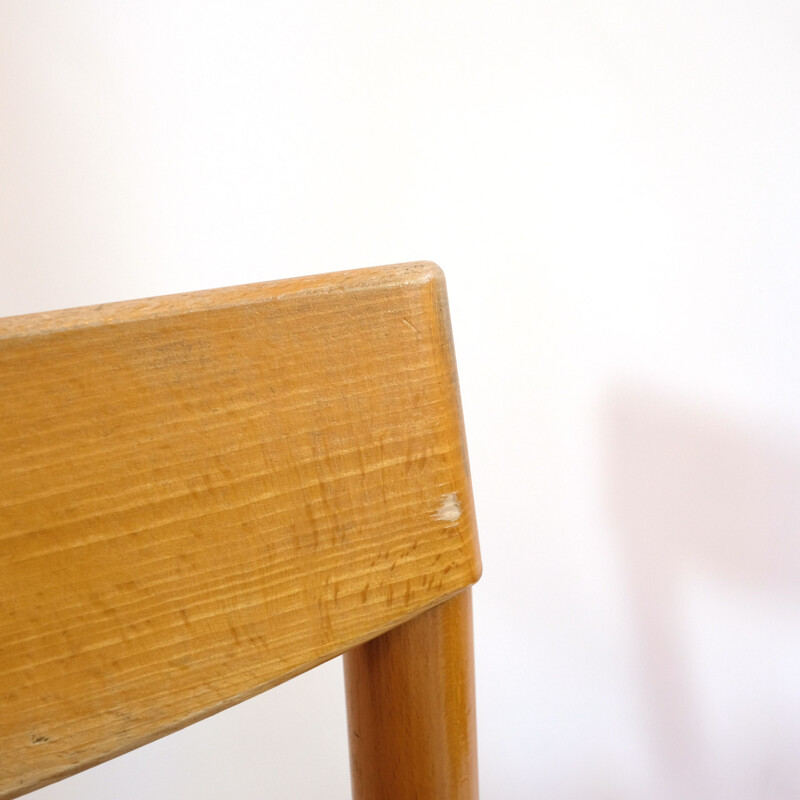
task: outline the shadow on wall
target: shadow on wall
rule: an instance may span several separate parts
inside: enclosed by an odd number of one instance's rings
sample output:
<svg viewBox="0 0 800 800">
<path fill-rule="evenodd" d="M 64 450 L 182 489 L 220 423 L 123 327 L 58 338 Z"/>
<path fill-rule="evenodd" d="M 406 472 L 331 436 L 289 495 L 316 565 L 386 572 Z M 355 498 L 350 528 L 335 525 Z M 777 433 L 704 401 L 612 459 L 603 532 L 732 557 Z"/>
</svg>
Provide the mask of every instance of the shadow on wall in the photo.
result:
<svg viewBox="0 0 800 800">
<path fill-rule="evenodd" d="M 715 664 L 719 675 L 733 675 L 727 703 L 722 703 L 715 735 L 703 713 L 705 699 L 689 653 L 685 591 L 687 575 L 728 589 L 746 603 L 765 598 L 789 610 L 795 622 L 800 621 L 800 446 L 783 441 L 772 433 L 749 428 L 648 392 L 627 389 L 615 392 L 606 408 L 606 480 L 612 524 L 621 552 L 638 653 L 644 718 L 659 784 L 667 797 L 783 798 L 800 796 L 800 764 L 795 763 L 800 741 L 800 720 L 796 716 L 800 681 L 800 663 L 796 663 L 792 689 L 773 706 L 763 703 L 764 687 L 770 685 L 771 654 L 787 650 L 777 636 L 744 634 L 737 647 L 749 650 L 757 668 L 743 677 L 729 664 Z M 746 704 L 762 712 L 758 726 L 741 725 Z M 722 758 L 718 738 L 738 741 Z M 711 625 L 705 633 L 706 642 L 722 634 Z M 746 676 L 763 674 L 755 688 Z M 725 724 L 745 729 L 727 734 Z M 778 732 L 763 742 L 766 728 Z"/>
</svg>

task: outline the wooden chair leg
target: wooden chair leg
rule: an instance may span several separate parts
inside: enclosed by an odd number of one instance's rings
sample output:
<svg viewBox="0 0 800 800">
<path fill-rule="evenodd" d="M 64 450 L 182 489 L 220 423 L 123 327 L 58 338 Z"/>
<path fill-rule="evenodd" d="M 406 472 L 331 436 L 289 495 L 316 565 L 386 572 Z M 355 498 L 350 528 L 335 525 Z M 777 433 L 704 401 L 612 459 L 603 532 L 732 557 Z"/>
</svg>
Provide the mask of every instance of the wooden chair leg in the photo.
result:
<svg viewBox="0 0 800 800">
<path fill-rule="evenodd" d="M 344 658 L 353 794 L 354 800 L 477 800 L 478 794 L 471 590 L 467 589 L 444 603 L 347 653 Z"/>
</svg>

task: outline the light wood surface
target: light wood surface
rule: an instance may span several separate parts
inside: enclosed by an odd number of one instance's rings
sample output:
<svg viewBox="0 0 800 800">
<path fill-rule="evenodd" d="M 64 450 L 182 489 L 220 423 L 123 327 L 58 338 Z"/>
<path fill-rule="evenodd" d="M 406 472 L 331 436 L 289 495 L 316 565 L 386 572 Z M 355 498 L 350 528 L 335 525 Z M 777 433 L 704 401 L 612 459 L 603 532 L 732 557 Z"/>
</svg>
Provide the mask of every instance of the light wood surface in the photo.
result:
<svg viewBox="0 0 800 800">
<path fill-rule="evenodd" d="M 116 755 L 246 698 L 373 637 L 455 594 L 479 578 L 480 565 L 443 278 L 436 265 L 418 263 L 0 320 L 0 798 L 9 798 Z"/>
<path fill-rule="evenodd" d="M 346 653 L 344 657 L 353 794 L 355 800 L 478 800 L 478 789 L 471 590 L 467 589 L 453 598 L 373 640 Z"/>
</svg>

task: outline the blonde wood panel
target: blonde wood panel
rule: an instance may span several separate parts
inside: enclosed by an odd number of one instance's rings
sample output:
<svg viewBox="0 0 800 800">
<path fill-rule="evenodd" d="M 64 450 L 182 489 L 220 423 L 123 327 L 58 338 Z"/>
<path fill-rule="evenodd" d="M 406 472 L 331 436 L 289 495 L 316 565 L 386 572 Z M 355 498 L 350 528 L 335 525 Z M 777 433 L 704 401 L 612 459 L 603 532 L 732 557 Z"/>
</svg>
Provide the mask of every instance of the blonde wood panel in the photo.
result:
<svg viewBox="0 0 800 800">
<path fill-rule="evenodd" d="M 350 651 L 344 656 L 352 779 L 354 800 L 478 800 L 477 740 L 475 711 L 471 589 L 466 590 L 457 596 L 373 640 Z"/>
<path fill-rule="evenodd" d="M 480 565 L 443 277 L 436 265 L 418 263 L 0 320 L 0 798 L 9 798 L 118 754 L 246 698 L 397 625 L 476 581 Z"/>
</svg>

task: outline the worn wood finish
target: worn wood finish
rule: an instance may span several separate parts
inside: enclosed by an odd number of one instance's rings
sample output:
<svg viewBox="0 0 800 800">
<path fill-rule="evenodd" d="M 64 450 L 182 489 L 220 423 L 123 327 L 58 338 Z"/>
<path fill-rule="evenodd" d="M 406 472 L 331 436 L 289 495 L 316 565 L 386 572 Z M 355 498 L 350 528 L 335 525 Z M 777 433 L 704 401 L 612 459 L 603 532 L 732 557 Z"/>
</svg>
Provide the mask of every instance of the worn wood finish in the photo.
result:
<svg viewBox="0 0 800 800">
<path fill-rule="evenodd" d="M 354 800 L 477 800 L 478 794 L 471 591 L 467 589 L 459 595 L 344 655 L 353 792 Z"/>
<path fill-rule="evenodd" d="M 480 568 L 443 277 L 436 266 L 426 262 L 1 320 L 0 328 L 0 798 L 9 798 L 116 755 L 246 698 L 405 621 L 476 581 Z"/>
</svg>

